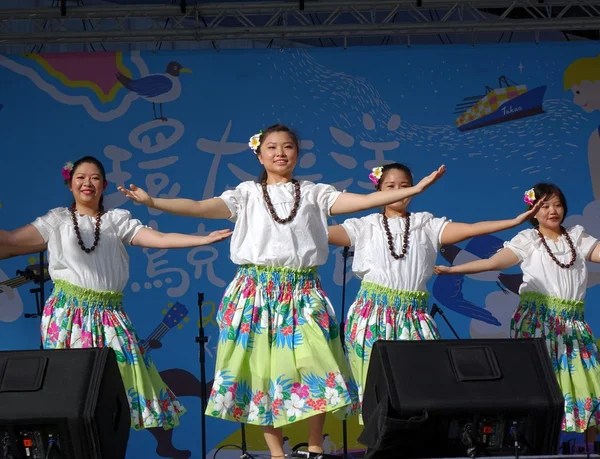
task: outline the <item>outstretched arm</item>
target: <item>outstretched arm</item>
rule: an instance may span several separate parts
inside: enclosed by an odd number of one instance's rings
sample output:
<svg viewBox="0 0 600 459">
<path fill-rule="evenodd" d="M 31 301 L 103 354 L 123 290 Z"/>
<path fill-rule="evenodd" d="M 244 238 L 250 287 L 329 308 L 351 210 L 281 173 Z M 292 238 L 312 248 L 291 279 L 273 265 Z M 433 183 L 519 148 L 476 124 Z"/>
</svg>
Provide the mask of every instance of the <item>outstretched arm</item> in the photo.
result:
<svg viewBox="0 0 600 459">
<path fill-rule="evenodd" d="M 483 259 L 459 265 L 451 266 L 435 266 L 434 269 L 435 274 L 473 274 L 488 271 L 495 271 L 507 269 L 518 264 L 519 263 L 519 259 L 511 249 L 504 248 L 490 258 L 488 259 Z"/>
<path fill-rule="evenodd" d="M 4 246 L 0 246 L 0 260 L 14 257 L 23 255 L 27 255 L 36 254 L 47 250 L 47 244 L 41 244 L 37 246 L 25 247 Z"/>
<path fill-rule="evenodd" d="M 422 192 L 440 178 L 445 172 L 445 166 L 441 166 L 440 168 L 421 180 L 418 184 L 411 187 L 391 190 L 379 191 L 367 194 L 344 193 L 340 194 L 333 205 L 330 210 L 331 215 L 335 215 L 351 213 L 391 204 L 413 196 Z"/>
<path fill-rule="evenodd" d="M 0 259 L 4 259 L 20 255 L 30 254 L 46 250 L 47 246 L 38 230 L 30 224 L 11 231 L 0 230 Z"/>
<path fill-rule="evenodd" d="M 346 231 L 342 225 L 328 226 L 328 243 L 334 245 L 344 247 L 350 247 L 352 244 L 350 239 Z"/>
<path fill-rule="evenodd" d="M 595 262 L 596 263 L 600 263 L 600 243 L 598 243 L 594 248 L 590 254 L 589 257 L 589 261 Z"/>
<path fill-rule="evenodd" d="M 515 227 L 527 221 L 535 216 L 544 203 L 544 199 L 539 199 L 533 207 L 529 210 L 520 214 L 516 218 L 508 220 L 491 221 L 481 222 L 471 224 L 450 222 L 445 226 L 441 236 L 441 241 L 442 245 L 455 244 L 470 238 L 482 235 L 501 231 Z"/>
<path fill-rule="evenodd" d="M 231 216 L 231 212 L 223 200 L 219 198 L 215 198 L 199 201 L 189 199 L 179 198 L 168 199 L 162 198 L 154 198 L 149 196 L 146 191 L 132 184 L 129 190 L 120 185 L 118 189 L 130 199 L 134 201 L 156 209 L 176 215 L 198 217 L 213 219 L 227 219 Z"/>
<path fill-rule="evenodd" d="M 228 229 L 215 231 L 206 236 L 191 235 L 175 233 L 163 233 L 147 228 L 141 228 L 132 240 L 131 245 L 149 248 L 163 249 L 178 248 L 186 248 L 207 245 L 221 241 L 229 237 L 233 232 Z"/>
</svg>

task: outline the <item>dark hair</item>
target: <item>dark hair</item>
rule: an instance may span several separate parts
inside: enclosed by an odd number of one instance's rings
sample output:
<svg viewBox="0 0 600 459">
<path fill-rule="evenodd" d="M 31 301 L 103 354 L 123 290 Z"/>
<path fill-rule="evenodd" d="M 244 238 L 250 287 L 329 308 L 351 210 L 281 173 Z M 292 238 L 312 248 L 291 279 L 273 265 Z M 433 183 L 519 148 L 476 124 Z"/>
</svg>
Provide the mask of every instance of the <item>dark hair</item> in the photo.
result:
<svg viewBox="0 0 600 459">
<path fill-rule="evenodd" d="M 262 145 L 267 136 L 275 132 L 285 132 L 289 134 L 291 138 L 297 149 L 298 153 L 300 152 L 300 143 L 298 135 L 288 127 L 282 124 L 275 124 L 263 130 L 259 138 L 259 146 L 256 152 L 257 154 L 261 152 Z M 259 183 L 266 181 L 267 177 L 266 169 L 263 168 L 258 179 Z"/>
<path fill-rule="evenodd" d="M 92 156 L 85 156 L 75 161 L 69 175 L 69 185 L 73 179 L 73 175 L 80 165 L 85 164 L 93 164 L 99 169 L 103 182 L 105 183 L 107 182 L 105 169 L 102 163 L 96 158 Z M 100 206 L 103 206 L 103 195 L 101 195 L 99 203 Z"/>
<path fill-rule="evenodd" d="M 413 177 L 410 168 L 403 164 L 397 163 L 392 163 L 383 166 L 382 170 L 382 174 L 375 188 L 379 191 L 383 182 L 387 172 L 391 170 L 399 170 L 405 173 L 409 177 L 410 181 L 410 185 L 413 186 Z"/>
<path fill-rule="evenodd" d="M 533 188 L 535 195 L 536 201 L 541 198 L 545 196 L 545 200 L 547 200 L 554 196 L 558 197 L 558 198 L 564 209 L 564 213 L 561 221 L 561 225 L 563 223 L 567 215 L 568 210 L 567 201 L 561 189 L 557 186 L 551 183 L 537 183 Z M 536 218 L 530 219 L 530 223 L 535 227 L 539 226 L 539 223 Z"/>
</svg>

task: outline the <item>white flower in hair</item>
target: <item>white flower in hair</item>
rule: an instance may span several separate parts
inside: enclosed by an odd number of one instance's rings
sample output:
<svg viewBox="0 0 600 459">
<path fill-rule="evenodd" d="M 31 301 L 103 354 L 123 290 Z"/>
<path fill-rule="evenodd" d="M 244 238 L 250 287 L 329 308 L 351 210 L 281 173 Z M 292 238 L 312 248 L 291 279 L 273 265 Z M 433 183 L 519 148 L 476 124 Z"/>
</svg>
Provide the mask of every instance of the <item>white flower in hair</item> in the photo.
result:
<svg viewBox="0 0 600 459">
<path fill-rule="evenodd" d="M 257 134 L 253 135 L 249 140 L 248 146 L 254 151 L 255 155 L 256 154 L 259 146 L 260 146 L 260 138 L 262 134 L 262 130 Z"/>
</svg>

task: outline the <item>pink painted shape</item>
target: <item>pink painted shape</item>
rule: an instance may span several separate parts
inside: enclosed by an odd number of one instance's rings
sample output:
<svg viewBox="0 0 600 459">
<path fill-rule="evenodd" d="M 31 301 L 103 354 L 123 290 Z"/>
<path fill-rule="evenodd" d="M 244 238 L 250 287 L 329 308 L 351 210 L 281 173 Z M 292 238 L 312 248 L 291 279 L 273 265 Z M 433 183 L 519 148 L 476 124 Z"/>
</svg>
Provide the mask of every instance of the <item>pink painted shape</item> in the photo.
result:
<svg viewBox="0 0 600 459">
<path fill-rule="evenodd" d="M 95 83 L 106 94 L 108 94 L 117 81 L 115 75 L 119 71 L 117 67 L 117 52 L 104 52 L 82 53 L 44 53 L 40 55 L 55 70 L 63 74 L 71 81 L 87 81 Z"/>
</svg>

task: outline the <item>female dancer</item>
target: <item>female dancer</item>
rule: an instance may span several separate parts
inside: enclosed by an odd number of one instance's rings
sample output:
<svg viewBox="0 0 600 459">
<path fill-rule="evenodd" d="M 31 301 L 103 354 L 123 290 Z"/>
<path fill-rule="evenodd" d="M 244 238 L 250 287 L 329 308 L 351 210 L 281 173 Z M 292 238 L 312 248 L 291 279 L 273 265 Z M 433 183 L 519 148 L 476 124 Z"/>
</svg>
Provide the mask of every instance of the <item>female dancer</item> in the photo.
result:
<svg viewBox="0 0 600 459">
<path fill-rule="evenodd" d="M 132 245 L 150 248 L 178 248 L 200 246 L 223 240 L 232 233 L 228 230 L 216 231 L 207 236 L 160 233 L 142 225 L 140 221 L 131 218 L 129 211 L 118 209 L 104 210 L 102 202 L 107 183 L 103 165 L 95 158 L 87 156 L 62 170 L 74 198 L 74 203 L 69 207 L 51 209 L 45 216 L 37 218 L 33 223 L 10 232 L 0 230 L 0 259 L 13 255 L 48 250 L 49 272 L 54 284 L 53 292 L 45 304 L 41 326 L 42 341 L 45 349 L 82 348 L 110 346 L 115 352 L 131 410 L 131 427 L 137 430 L 158 427 L 169 429 L 179 425 L 179 417 L 186 411 L 160 377 L 150 357 L 144 353 L 130 320 L 122 307 L 123 290 L 129 278 L 129 260 L 125 245 Z"/>
<path fill-rule="evenodd" d="M 231 260 L 240 267 L 236 276 L 226 290 L 218 314 L 220 334 L 213 388 L 206 413 L 224 419 L 264 426 L 265 438 L 273 458 L 284 457 L 281 426 L 308 418 L 309 432 L 309 452 L 322 452 L 324 414 L 356 403 L 356 396 L 339 339 L 339 330 L 334 311 L 321 286 L 315 270 L 327 260 L 327 218 L 331 215 L 348 213 L 383 205 L 418 194 L 438 179 L 445 171 L 443 166 L 413 187 L 361 195 L 337 192 L 333 186 L 292 179 L 300 148 L 297 136 L 283 125 L 274 125 L 251 138 L 250 146 L 265 169 L 259 182 L 243 182 L 234 190 L 224 192 L 220 197 L 201 201 L 152 198 L 133 185 L 123 193 L 136 201 L 161 210 L 181 215 L 229 219 L 235 223 L 231 246 Z"/>
<path fill-rule="evenodd" d="M 541 337 L 545 339 L 558 381 L 565 398 L 565 412 L 562 427 L 566 432 L 586 432 L 586 442 L 593 442 L 596 436 L 596 427 L 600 419 L 599 412 L 590 420 L 591 411 L 600 400 L 600 371 L 596 341 L 589 326 L 584 319 L 584 302 L 588 274 L 587 261 L 600 262 L 600 246 L 598 240 L 585 233 L 584 228 L 578 225 L 565 229 L 562 224 L 567 214 L 567 201 L 560 188 L 553 184 L 539 183 L 525 194 L 525 201 L 531 207 L 536 201 L 542 203 L 540 210 L 532 221 L 534 228 L 522 231 L 503 245 L 506 247 L 490 258 L 454 266 L 435 266 L 436 274 L 467 274 L 495 270 L 504 270 L 519 263 L 523 272 L 523 282 L 520 287 L 520 304 L 513 316 L 511 323 L 511 333 L 514 338 Z"/>
<path fill-rule="evenodd" d="M 408 211 L 410 197 L 385 206 L 382 213 L 375 213 L 361 218 L 349 219 L 338 225 L 329 227 L 329 242 L 334 245 L 349 247 L 354 245 L 353 271 L 361 280 L 360 289 L 354 302 L 349 309 L 345 334 L 345 343 L 353 375 L 357 382 L 361 407 L 364 387 L 373 344 L 378 340 L 408 340 L 439 339 L 439 334 L 434 321 L 427 311 L 428 295 L 426 284 L 432 275 L 439 245 L 454 244 L 469 238 L 514 227 L 526 221 L 538 208 L 530 210 L 513 219 L 470 224 L 449 222 L 446 218 L 437 218 L 426 212 L 412 213 Z M 403 189 L 414 186 L 410 168 L 402 164 L 394 163 L 375 168 L 369 177 L 377 190 Z"/>
</svg>

